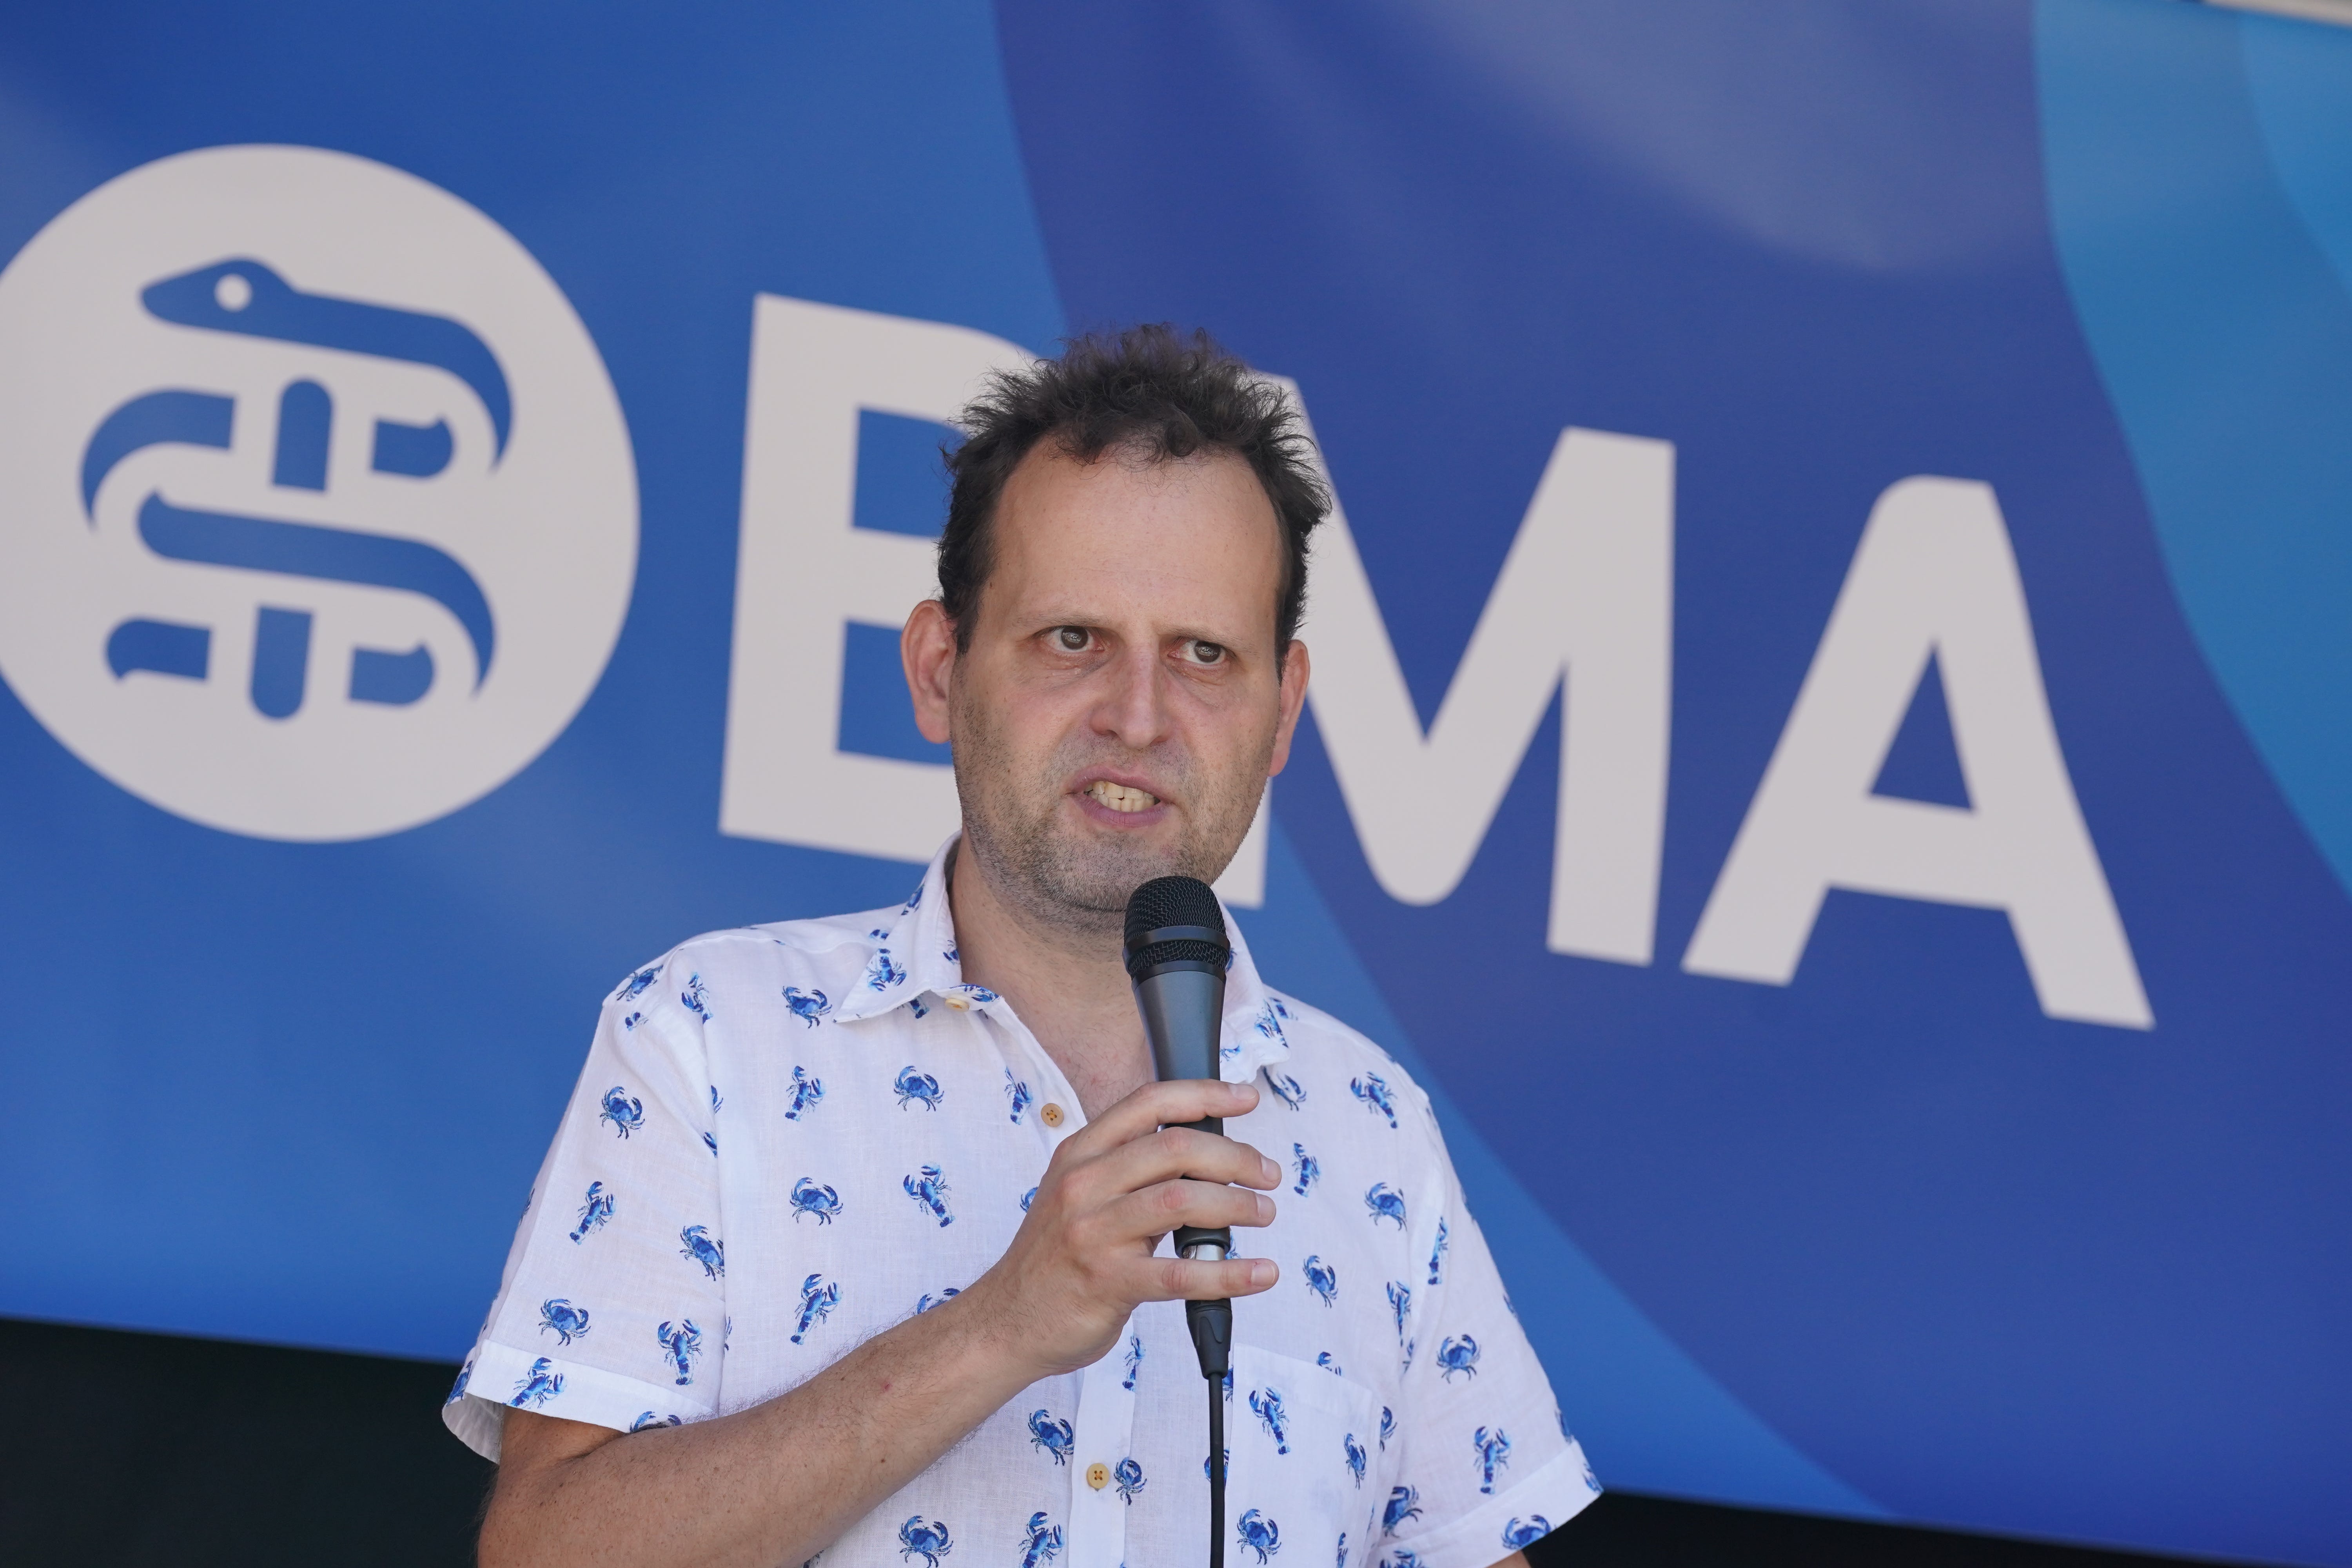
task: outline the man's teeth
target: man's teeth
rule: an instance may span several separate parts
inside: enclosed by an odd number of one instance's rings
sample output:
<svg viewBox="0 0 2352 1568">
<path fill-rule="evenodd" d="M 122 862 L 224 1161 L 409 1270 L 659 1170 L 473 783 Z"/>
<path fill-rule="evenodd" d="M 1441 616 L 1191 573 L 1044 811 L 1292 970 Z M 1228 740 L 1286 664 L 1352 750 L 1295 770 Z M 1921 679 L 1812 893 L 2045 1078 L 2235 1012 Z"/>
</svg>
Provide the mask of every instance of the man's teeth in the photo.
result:
<svg viewBox="0 0 2352 1568">
<path fill-rule="evenodd" d="M 1088 786 L 1086 793 L 1108 808 L 1122 813 L 1141 812 L 1159 804 L 1159 798 L 1147 792 L 1104 780 L 1099 780 Z"/>
</svg>

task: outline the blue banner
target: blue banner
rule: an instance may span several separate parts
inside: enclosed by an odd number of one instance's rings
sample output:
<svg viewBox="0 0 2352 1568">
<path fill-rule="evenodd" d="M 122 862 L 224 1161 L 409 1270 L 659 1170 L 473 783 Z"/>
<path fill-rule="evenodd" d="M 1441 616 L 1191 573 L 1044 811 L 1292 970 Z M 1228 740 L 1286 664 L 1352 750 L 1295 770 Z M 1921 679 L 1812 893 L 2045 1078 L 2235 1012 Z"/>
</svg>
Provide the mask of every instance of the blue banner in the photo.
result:
<svg viewBox="0 0 2352 1568">
<path fill-rule="evenodd" d="M 1270 980 L 1365 1028 L 1428 1085 L 1522 1316 L 1605 1482 L 1690 1497 L 2243 1558 L 2352 1564 L 2352 32 L 2156 0 L 1406 5 L 419 7 L 364 15 L 243 0 L 0 19 L 0 927 L 9 952 L 2 1313 L 436 1358 L 467 1346 L 605 991 L 634 965 L 696 931 L 890 903 L 956 818 L 945 761 L 908 720 L 894 628 L 928 585 L 945 426 L 979 377 L 1081 330 L 1147 319 L 1202 325 L 1297 392 L 1339 499 L 1309 580 L 1315 681 L 1297 756 L 1223 884 Z"/>
</svg>

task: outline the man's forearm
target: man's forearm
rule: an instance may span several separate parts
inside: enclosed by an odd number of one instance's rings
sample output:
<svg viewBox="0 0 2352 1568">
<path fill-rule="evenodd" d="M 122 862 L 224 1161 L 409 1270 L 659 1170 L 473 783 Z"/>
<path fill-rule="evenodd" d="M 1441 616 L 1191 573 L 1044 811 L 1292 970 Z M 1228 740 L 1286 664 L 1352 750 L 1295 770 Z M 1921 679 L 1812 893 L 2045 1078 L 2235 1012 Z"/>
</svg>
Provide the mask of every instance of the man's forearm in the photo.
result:
<svg viewBox="0 0 2352 1568">
<path fill-rule="evenodd" d="M 715 1568 L 766 1568 L 803 1563 L 824 1548 L 1034 1380 L 1024 1357 L 995 1333 L 984 1303 L 966 1295 L 875 1337 L 797 1389 L 752 1408 L 705 1422 L 626 1436 L 543 1416 L 509 1419 L 499 1478 L 480 1540 L 483 1568 L 553 1564 L 709 1564 Z"/>
</svg>

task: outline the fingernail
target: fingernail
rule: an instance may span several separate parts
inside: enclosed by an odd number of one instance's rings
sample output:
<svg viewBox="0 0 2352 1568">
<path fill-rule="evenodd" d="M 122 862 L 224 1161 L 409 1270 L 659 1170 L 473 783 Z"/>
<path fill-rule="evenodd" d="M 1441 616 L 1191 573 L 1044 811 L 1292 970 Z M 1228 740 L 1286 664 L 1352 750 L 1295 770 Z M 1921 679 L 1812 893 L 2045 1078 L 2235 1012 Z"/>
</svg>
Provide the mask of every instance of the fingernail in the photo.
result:
<svg viewBox="0 0 2352 1568">
<path fill-rule="evenodd" d="M 1269 1159 L 1261 1155 L 1261 1179 L 1272 1184 L 1280 1182 L 1281 1176 L 1281 1168 Z"/>
<path fill-rule="evenodd" d="M 1260 1194 L 1256 1198 L 1256 1209 L 1257 1216 L 1261 1224 L 1270 1222 L 1274 1215 L 1275 1206 L 1272 1200 Z"/>
<path fill-rule="evenodd" d="M 1249 1276 L 1250 1283 L 1255 1287 L 1267 1287 L 1275 1282 L 1276 1272 L 1276 1265 L 1269 1259 L 1253 1260 Z"/>
</svg>

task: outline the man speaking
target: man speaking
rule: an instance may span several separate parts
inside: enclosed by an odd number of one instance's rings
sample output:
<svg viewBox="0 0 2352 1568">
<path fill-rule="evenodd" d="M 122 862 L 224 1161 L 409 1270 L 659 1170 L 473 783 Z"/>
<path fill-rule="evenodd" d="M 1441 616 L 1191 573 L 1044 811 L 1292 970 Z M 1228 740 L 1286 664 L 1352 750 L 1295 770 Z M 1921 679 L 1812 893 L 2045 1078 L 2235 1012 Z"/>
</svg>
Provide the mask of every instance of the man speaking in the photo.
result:
<svg viewBox="0 0 2352 1568">
<path fill-rule="evenodd" d="M 773 1564 L 1186 1568 L 1210 1560 L 1206 1393 L 1182 1301 L 1234 1298 L 1223 1554 L 1252 1568 L 1488 1568 L 1578 1511 L 1598 1490 L 1513 1315 L 1421 1092 L 1385 1054 L 1339 1022 L 1265 987 L 1235 935 L 1219 1043 L 1223 1080 L 1158 1081 L 1122 957 L 1122 912 L 1139 885 L 1172 873 L 1213 880 L 1235 852 L 1289 747 L 1309 677 L 1299 622 L 1308 536 L 1328 504 L 1281 394 L 1208 342 L 1144 327 L 1001 378 L 968 410 L 940 558 L 940 597 L 915 606 L 903 633 L 904 663 L 922 732 L 951 745 L 963 825 L 901 907 L 702 935 L 629 976 L 605 1003 L 583 1074 L 540 1175 L 487 1323 L 444 1414 L 453 1431 L 501 1467 L 480 1540 L 484 1564 Z M 1168 1238 L 1177 1227 L 1248 1227 L 1226 1261 L 1177 1258 Z M 1221 1116 L 1224 1137 L 1181 1125 Z"/>
</svg>

